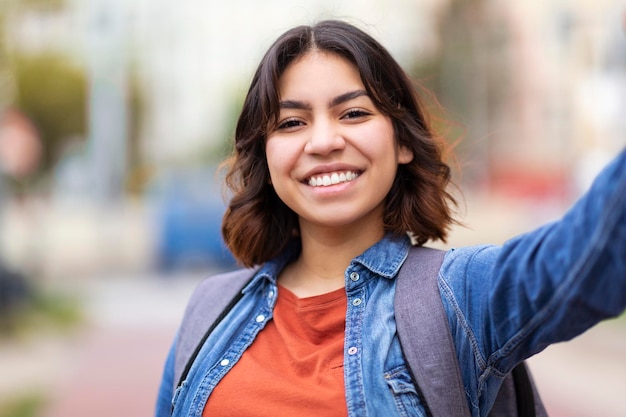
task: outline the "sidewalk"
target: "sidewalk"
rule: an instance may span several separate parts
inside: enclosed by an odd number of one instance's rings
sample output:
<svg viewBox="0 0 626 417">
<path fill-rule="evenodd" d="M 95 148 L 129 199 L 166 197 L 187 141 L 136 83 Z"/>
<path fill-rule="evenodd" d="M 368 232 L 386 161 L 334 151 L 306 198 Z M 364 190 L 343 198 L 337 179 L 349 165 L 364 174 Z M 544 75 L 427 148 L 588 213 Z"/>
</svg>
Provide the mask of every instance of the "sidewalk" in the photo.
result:
<svg viewBox="0 0 626 417">
<path fill-rule="evenodd" d="M 119 280 L 92 284 L 87 297 L 91 324 L 72 347 L 65 361 L 68 366 L 50 393 L 51 399 L 41 417 L 133 417 L 152 416 L 164 360 L 183 312 L 185 304 L 198 279 L 174 277 L 170 278 L 155 277 L 151 279 Z"/>
<path fill-rule="evenodd" d="M 53 399 L 41 417 L 71 417 L 88 416 L 92 417 L 131 416 L 150 416 L 154 414 L 153 408 L 162 366 L 166 351 L 166 346 L 171 342 L 172 332 L 159 329 L 142 329 L 99 327 L 91 330 L 77 348 L 72 360 L 74 367 L 52 393 Z"/>
<path fill-rule="evenodd" d="M 541 394 L 545 401 L 550 416 L 561 417 L 626 417 L 626 320 L 621 320 L 602 323 L 572 341 L 551 346 L 528 362 L 530 366 Z"/>
</svg>

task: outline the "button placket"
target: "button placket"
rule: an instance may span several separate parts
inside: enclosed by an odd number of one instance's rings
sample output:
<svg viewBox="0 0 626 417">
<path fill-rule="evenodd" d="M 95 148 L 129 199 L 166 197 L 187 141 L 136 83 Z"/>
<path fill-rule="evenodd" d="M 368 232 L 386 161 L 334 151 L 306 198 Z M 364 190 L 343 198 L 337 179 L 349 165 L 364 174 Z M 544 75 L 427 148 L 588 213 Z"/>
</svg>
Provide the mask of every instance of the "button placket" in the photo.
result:
<svg viewBox="0 0 626 417">
<path fill-rule="evenodd" d="M 224 346 L 216 356 L 209 356 L 210 360 L 210 371 L 202 376 L 198 376 L 204 395 L 209 396 L 214 388 L 235 364 L 242 355 L 245 350 L 272 317 L 273 310 L 277 296 L 277 290 L 275 286 L 269 285 L 267 287 L 254 289 L 258 293 L 250 295 L 247 292 L 242 300 L 242 308 L 239 303 L 232 309 L 243 308 L 246 316 L 245 328 L 235 335 L 236 337 L 228 346 Z M 207 356 L 211 353 L 202 351 L 198 358 L 208 365 Z M 245 297 L 253 297 L 252 300 Z M 249 304 L 244 304 L 245 300 Z"/>
<path fill-rule="evenodd" d="M 348 295 L 346 325 L 344 358 L 347 371 L 345 378 L 346 396 L 348 400 L 348 407 L 357 410 L 365 411 L 364 406 L 365 402 L 362 378 L 359 371 L 362 367 L 362 338 L 363 320 L 366 292 L 364 288 L 360 285 L 355 285 L 357 281 L 362 285 L 362 279 L 356 271 L 353 271 L 348 274 L 349 279 L 348 284 L 352 284 L 352 290 L 348 290 Z"/>
</svg>

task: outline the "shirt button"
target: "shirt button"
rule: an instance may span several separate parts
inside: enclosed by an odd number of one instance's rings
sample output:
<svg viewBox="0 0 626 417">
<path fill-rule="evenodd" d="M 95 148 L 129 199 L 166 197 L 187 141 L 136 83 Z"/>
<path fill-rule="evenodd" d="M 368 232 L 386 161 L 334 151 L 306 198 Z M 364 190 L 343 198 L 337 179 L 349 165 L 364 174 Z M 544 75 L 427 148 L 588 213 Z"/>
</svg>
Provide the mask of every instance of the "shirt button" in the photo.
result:
<svg viewBox="0 0 626 417">
<path fill-rule="evenodd" d="M 362 302 L 363 301 L 359 298 L 352 300 L 352 305 L 355 306 L 359 306 Z"/>
<path fill-rule="evenodd" d="M 351 355 L 353 355 L 357 353 L 358 351 L 359 350 L 355 347 L 350 347 L 348 350 L 348 354 Z"/>
<path fill-rule="evenodd" d="M 356 272 L 352 272 L 350 275 L 350 279 L 355 282 L 359 280 L 360 278 L 359 274 Z"/>
<path fill-rule="evenodd" d="M 265 320 L 265 316 L 261 314 L 256 317 L 256 322 L 259 323 L 263 322 Z"/>
<path fill-rule="evenodd" d="M 271 298 L 273 297 L 274 293 L 271 289 L 268 293 L 268 297 Z"/>
<path fill-rule="evenodd" d="M 223 359 L 220 363 L 221 366 L 225 366 L 229 365 L 230 361 L 227 359 Z"/>
</svg>

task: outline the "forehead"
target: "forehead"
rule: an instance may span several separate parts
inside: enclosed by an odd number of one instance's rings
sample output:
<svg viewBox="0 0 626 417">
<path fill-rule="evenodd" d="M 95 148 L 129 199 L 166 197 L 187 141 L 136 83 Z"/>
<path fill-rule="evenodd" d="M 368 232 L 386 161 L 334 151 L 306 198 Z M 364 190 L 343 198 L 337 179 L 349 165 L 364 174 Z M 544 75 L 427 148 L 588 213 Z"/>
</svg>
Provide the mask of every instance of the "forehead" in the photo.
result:
<svg viewBox="0 0 626 417">
<path fill-rule="evenodd" d="M 356 66 L 346 58 L 332 53 L 320 51 L 311 51 L 298 58 L 289 64 L 279 79 L 279 96 L 284 99 L 292 95 L 313 95 L 317 96 L 341 93 L 348 90 L 365 89 L 359 72 Z"/>
</svg>

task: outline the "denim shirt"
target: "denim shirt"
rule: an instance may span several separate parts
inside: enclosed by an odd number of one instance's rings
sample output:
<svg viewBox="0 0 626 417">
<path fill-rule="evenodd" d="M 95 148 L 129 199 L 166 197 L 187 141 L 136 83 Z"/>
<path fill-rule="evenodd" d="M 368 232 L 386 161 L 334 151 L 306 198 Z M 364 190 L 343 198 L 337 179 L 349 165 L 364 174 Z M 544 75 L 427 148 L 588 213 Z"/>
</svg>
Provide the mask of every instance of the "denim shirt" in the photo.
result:
<svg viewBox="0 0 626 417">
<path fill-rule="evenodd" d="M 438 277 L 440 292 L 455 343 L 463 380 L 472 417 L 487 417 L 503 378 L 515 365 L 553 343 L 571 339 L 601 320 L 620 314 L 626 306 L 626 150 L 597 178 L 591 189 L 561 220 L 515 238 L 500 246 L 476 246 L 454 249 L 447 252 Z M 347 307 L 344 350 L 345 392 L 349 416 L 427 416 L 404 360 L 396 331 L 393 303 L 396 276 L 408 253 L 410 245 L 408 238 L 388 236 L 351 261 L 345 272 Z M 244 290 L 244 296 L 212 333 L 201 350 L 181 387 L 173 395 L 173 346 L 167 359 L 156 410 L 156 417 L 168 416 L 174 404 L 173 416 L 201 416 L 206 400 L 220 380 L 235 364 L 272 316 L 278 290 L 276 280 L 281 270 L 298 252 L 294 248 L 262 266 Z"/>
</svg>

